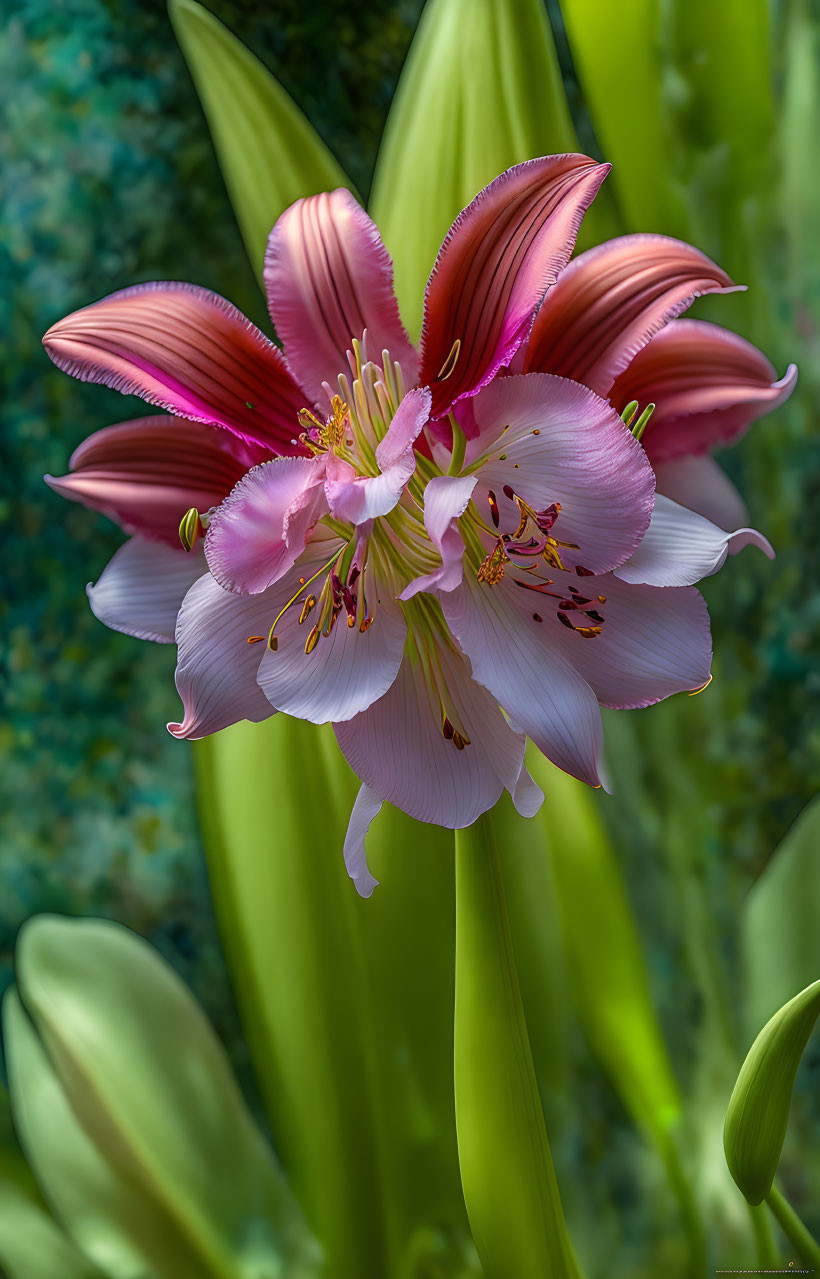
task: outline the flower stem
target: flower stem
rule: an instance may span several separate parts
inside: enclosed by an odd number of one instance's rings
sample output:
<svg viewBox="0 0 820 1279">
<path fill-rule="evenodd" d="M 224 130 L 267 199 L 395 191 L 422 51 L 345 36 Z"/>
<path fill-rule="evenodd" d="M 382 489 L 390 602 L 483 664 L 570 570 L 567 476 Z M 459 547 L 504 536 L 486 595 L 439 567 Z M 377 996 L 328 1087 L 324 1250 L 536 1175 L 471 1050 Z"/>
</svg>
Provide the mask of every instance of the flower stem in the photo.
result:
<svg viewBox="0 0 820 1279">
<path fill-rule="evenodd" d="M 788 1239 L 795 1249 L 800 1260 L 816 1269 L 820 1269 L 820 1246 L 781 1191 L 774 1184 L 766 1197 L 766 1203 Z"/>
<path fill-rule="evenodd" d="M 490 814 L 456 835 L 456 985 L 454 1050 L 457 1131 L 462 1182 L 470 1224 L 486 1279 L 536 1275 L 541 1279 L 581 1279 L 565 1222 L 535 1076 L 516 968 L 499 850 Z"/>
</svg>

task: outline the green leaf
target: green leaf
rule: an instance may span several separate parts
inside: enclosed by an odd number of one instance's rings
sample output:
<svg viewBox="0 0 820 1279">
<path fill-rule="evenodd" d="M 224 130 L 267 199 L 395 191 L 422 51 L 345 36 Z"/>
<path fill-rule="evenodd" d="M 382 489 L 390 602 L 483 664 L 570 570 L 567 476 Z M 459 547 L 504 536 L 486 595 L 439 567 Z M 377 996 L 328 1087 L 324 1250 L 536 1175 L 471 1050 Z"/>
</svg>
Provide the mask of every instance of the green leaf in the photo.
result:
<svg viewBox="0 0 820 1279">
<path fill-rule="evenodd" d="M 560 0 L 571 51 L 587 105 L 606 160 L 614 163 L 610 181 L 630 229 L 651 231 L 667 229 L 668 150 L 662 106 L 662 70 L 659 55 L 659 8 L 655 0 L 620 0 L 616 5 L 609 0 Z"/>
<path fill-rule="evenodd" d="M 751 1204 L 759 1204 L 769 1195 L 777 1169 L 787 1127 L 793 1087 L 798 1066 L 820 1011 L 820 979 L 807 987 L 777 1011 L 756 1038 L 743 1064 L 728 1106 L 724 1130 L 724 1147 L 729 1168 L 738 1187 Z"/>
<path fill-rule="evenodd" d="M 14 996 L 5 1011 L 10 1052 L 12 1104 L 24 1149 L 41 1183 L 71 1233 L 87 1253 L 117 1276 L 140 1276 L 147 1265 L 166 1279 L 275 1279 L 286 1261 L 298 1276 L 309 1245 L 297 1211 L 271 1154 L 245 1107 L 221 1045 L 186 987 L 151 947 L 124 928 L 108 922 L 40 916 L 23 927 L 18 944 L 17 965 L 21 1005 Z"/>
<path fill-rule="evenodd" d="M 207 117 L 217 155 L 252 266 L 261 280 L 267 238 L 279 214 L 298 198 L 351 183 L 305 116 L 266 68 L 212 14 L 193 0 L 169 0 L 169 13 Z"/>
<path fill-rule="evenodd" d="M 509 1279 L 514 1276 L 542 1276 L 546 1279 L 578 1279 L 580 1273 L 564 1219 L 533 1064 L 520 991 L 506 901 L 503 864 L 490 814 L 456 834 L 456 959 L 455 1060 L 456 1113 L 460 1167 L 468 1215 L 486 1279 Z"/>
<path fill-rule="evenodd" d="M 820 970 L 820 931 L 817 926 L 817 903 L 820 897 L 820 801 L 819 796 L 809 804 L 788 832 L 765 869 L 748 894 L 743 912 L 741 937 L 744 966 L 744 1009 L 749 1033 L 762 1024 L 787 1000 L 791 992 L 807 986 Z"/>
<path fill-rule="evenodd" d="M 328 1258 L 329 1272 L 341 1279 L 384 1279 L 394 1273 L 406 1238 L 423 1224 L 466 1229 L 457 1173 L 452 1092 L 452 835 L 389 809 L 376 820 L 368 841 L 370 863 L 381 883 L 370 900 L 361 901 L 347 875 L 341 850 L 358 782 L 339 752 L 331 729 L 279 715 L 259 725 L 237 725 L 195 746 L 202 828 L 218 920 L 248 1042 L 284 1166 Z"/>
<path fill-rule="evenodd" d="M 451 222 L 481 188 L 511 165 L 543 154 L 578 150 L 543 0 L 428 0 L 398 85 L 377 161 L 369 208 L 395 261 L 396 287 L 404 319 L 413 337 L 420 331 L 423 290 L 439 248 Z"/>
<path fill-rule="evenodd" d="M 105 1273 L 79 1251 L 32 1195 L 19 1186 L 0 1176 L 0 1265 L 8 1279 L 85 1279 L 104 1279 Z"/>
</svg>

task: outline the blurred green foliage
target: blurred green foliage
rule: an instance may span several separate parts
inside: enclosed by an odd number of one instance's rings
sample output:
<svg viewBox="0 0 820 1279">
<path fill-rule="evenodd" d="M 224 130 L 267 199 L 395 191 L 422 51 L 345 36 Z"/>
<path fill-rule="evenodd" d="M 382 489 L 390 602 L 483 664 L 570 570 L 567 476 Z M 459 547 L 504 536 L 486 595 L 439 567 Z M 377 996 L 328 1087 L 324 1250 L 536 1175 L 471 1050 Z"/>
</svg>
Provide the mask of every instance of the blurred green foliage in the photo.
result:
<svg viewBox="0 0 820 1279">
<path fill-rule="evenodd" d="M 0 843 L 0 965 L 7 980 L 15 932 L 27 917 L 42 910 L 113 916 L 156 942 L 201 996 L 247 1082 L 245 1046 L 238 1033 L 216 938 L 195 823 L 189 751 L 163 732 L 176 707 L 172 652 L 108 632 L 90 615 L 82 595 L 121 539 L 109 524 L 49 493 L 40 477 L 65 470 L 71 449 L 96 428 L 141 412 L 103 389 L 78 384 L 54 371 L 40 350 L 39 336 L 58 316 L 120 286 L 152 278 L 185 278 L 219 290 L 264 324 L 263 306 L 240 242 L 193 88 L 159 0 L 13 0 L 0 50 L 0 100 L 7 123 L 0 140 L 5 201 L 0 218 L 0 332 L 8 335 L 3 361 L 5 454 L 0 511 L 6 543 L 2 612 L 7 644 L 7 718 L 0 727 L 4 803 Z M 817 425 L 820 372 L 820 187 L 814 148 L 820 77 L 820 14 L 809 0 L 777 4 L 769 31 L 756 2 L 743 49 L 750 66 L 771 46 L 776 97 L 753 75 L 728 114 L 717 88 L 722 66 L 741 55 L 700 3 L 654 30 L 648 48 L 630 48 L 628 22 L 613 33 L 625 46 L 605 45 L 619 76 L 608 86 L 576 37 L 581 0 L 549 7 L 580 145 L 607 159 L 614 95 L 621 93 L 623 120 L 642 113 L 652 128 L 651 148 L 631 142 L 612 192 L 623 227 L 687 235 L 751 286 L 749 293 L 704 304 L 696 313 L 733 325 L 766 347 L 780 370 L 794 357 L 802 377 L 794 401 L 722 460 L 779 553 L 774 565 L 748 551 L 705 587 L 716 637 L 715 682 L 704 696 L 606 720 L 616 798 L 600 798 L 599 812 L 614 836 L 650 969 L 651 991 L 684 1092 L 693 1092 L 717 1147 L 704 1144 L 701 1178 L 708 1187 L 718 1165 L 721 1112 L 748 1041 L 738 924 L 747 894 L 800 810 L 820 789 L 820 436 Z M 389 0 L 361 9 L 341 0 L 279 0 L 275 6 L 213 2 L 212 9 L 276 72 L 361 191 L 366 193 L 384 120 L 421 0 Z M 568 1038 L 571 1114 L 556 1101 L 548 1120 L 571 1219 L 594 1227 L 593 1266 L 619 1242 L 620 1273 L 633 1275 L 649 1247 L 662 1249 L 676 1210 L 572 1018 Z M 816 1049 L 810 1047 L 800 1073 L 780 1174 L 803 1204 L 820 1204 L 820 1172 L 806 1157 L 818 1122 Z M 640 71 L 662 48 L 665 73 L 649 86 Z M 817 902 L 794 893 L 795 910 L 816 912 Z"/>
</svg>

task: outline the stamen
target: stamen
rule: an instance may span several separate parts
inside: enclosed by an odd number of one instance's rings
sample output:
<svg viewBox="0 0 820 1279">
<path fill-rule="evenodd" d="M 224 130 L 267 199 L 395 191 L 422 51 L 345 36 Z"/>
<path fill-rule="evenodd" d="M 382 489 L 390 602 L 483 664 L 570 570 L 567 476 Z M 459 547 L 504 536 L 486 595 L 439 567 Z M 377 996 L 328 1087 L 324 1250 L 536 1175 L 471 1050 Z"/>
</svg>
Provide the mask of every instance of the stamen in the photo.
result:
<svg viewBox="0 0 820 1279">
<path fill-rule="evenodd" d="M 204 534 L 204 525 L 196 507 L 192 507 L 186 513 L 180 522 L 179 529 L 179 536 L 183 549 L 187 552 L 191 552 L 195 544 Z"/>
<path fill-rule="evenodd" d="M 493 523 L 496 528 L 499 528 L 500 519 L 500 515 L 498 503 L 495 493 L 490 489 L 488 492 L 488 499 Z"/>
<path fill-rule="evenodd" d="M 305 654 L 308 655 L 314 650 L 319 640 L 320 634 L 320 630 L 318 626 L 314 626 L 308 636 L 304 649 Z"/>
<path fill-rule="evenodd" d="M 456 338 L 444 363 L 437 376 L 437 380 L 445 380 L 451 376 L 455 368 L 459 358 L 462 343 L 460 338 Z"/>
<path fill-rule="evenodd" d="M 316 602 L 316 597 L 312 594 L 305 599 L 299 618 L 299 624 L 301 625 L 306 621 Z"/>
<path fill-rule="evenodd" d="M 246 644 L 255 644 L 264 641 L 265 637 L 263 636 L 256 635 L 247 637 Z"/>
<path fill-rule="evenodd" d="M 506 562 L 508 558 L 504 547 L 503 540 L 499 538 L 493 550 L 487 554 L 478 569 L 477 577 L 478 583 L 485 583 L 491 586 L 496 585 L 501 582 L 504 576 Z"/>
</svg>

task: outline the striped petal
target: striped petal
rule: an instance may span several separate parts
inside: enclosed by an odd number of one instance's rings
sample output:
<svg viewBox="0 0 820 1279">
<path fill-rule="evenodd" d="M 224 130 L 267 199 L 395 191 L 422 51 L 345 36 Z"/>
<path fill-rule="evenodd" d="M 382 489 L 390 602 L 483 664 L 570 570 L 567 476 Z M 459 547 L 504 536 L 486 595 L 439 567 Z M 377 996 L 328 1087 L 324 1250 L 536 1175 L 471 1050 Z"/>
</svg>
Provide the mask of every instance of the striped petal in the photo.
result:
<svg viewBox="0 0 820 1279">
<path fill-rule="evenodd" d="M 642 405 L 653 401 L 656 407 L 642 440 L 653 463 L 705 451 L 735 441 L 756 419 L 776 409 L 790 397 L 797 380 L 797 367 L 791 364 L 781 380 L 767 358 L 748 341 L 719 326 L 696 320 L 677 320 L 655 336 L 613 385 L 609 398 L 619 411 L 634 399 Z"/>
<path fill-rule="evenodd" d="M 277 348 L 237 309 L 214 292 L 183 283 L 159 282 L 122 290 L 57 322 L 46 334 L 42 342 L 55 365 L 81 380 L 102 383 L 127 394 L 135 394 L 168 412 L 225 427 L 243 439 L 279 453 L 294 453 L 298 424 L 297 415 L 306 400 Z"/>
<path fill-rule="evenodd" d="M 270 456 L 267 450 L 247 445 L 227 432 L 200 422 L 161 415 L 129 421 L 98 431 L 83 442 L 70 459 L 70 473 L 61 477 L 44 476 L 47 483 L 60 495 L 103 513 L 130 533 L 138 533 L 179 548 L 179 522 L 186 511 L 193 507 L 203 512 L 220 503 L 250 467 Z"/>
<path fill-rule="evenodd" d="M 315 402 L 324 402 L 323 382 L 335 388 L 338 375 L 348 371 L 347 352 L 352 349 L 353 338 L 360 341 L 367 330 L 367 355 L 378 363 L 384 348 L 401 363 L 407 385 L 414 384 L 418 358 L 402 325 L 393 288 L 393 264 L 381 240 L 378 229 L 349 192 L 343 188 L 296 201 L 279 218 L 268 240 L 264 275 L 271 317 L 296 377 Z"/>
<path fill-rule="evenodd" d="M 474 393 L 492 379 L 501 366 L 508 364 L 529 330 L 535 310 L 568 261 L 582 217 L 610 168 L 584 156 L 573 154 L 543 157 L 511 168 L 483 190 L 457 218 L 444 241 L 427 286 L 421 346 L 421 382 L 433 390 L 433 417 L 443 417 L 457 400 Z"/>
<path fill-rule="evenodd" d="M 605 396 L 617 376 L 659 329 L 703 294 L 735 290 L 728 275 L 696 248 L 676 239 L 659 235 L 637 234 L 614 239 L 585 252 L 569 264 L 547 296 L 534 321 L 521 370 L 550 372 L 574 379 Z"/>
</svg>

